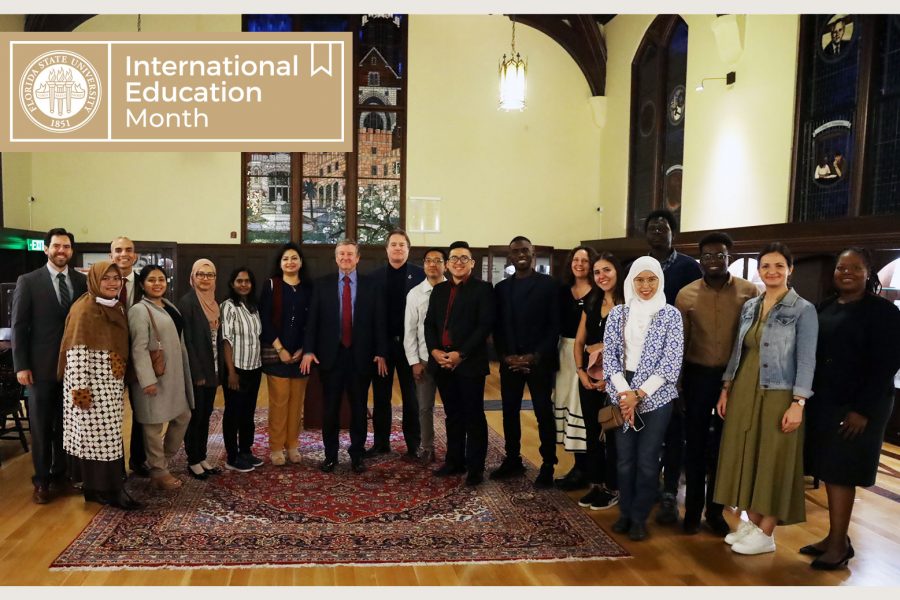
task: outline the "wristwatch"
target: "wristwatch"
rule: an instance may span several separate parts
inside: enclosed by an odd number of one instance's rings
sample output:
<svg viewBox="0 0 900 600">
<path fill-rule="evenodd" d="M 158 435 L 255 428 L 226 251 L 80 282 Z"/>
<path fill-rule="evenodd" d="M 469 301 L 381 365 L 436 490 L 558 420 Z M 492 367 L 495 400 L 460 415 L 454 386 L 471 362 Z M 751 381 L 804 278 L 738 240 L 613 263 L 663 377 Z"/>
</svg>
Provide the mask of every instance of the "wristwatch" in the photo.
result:
<svg viewBox="0 0 900 600">
<path fill-rule="evenodd" d="M 806 399 L 802 398 L 796 399 L 798 398 L 794 398 L 791 402 L 796 403 L 801 407 L 805 407 L 806 401 Z"/>
</svg>

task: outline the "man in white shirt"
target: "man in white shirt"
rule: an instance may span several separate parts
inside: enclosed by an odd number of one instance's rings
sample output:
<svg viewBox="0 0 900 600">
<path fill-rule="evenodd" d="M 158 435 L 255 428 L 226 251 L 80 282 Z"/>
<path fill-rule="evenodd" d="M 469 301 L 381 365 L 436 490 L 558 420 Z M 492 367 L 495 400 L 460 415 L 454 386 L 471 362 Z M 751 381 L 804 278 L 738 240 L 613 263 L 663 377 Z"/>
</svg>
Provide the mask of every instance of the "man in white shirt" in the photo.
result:
<svg viewBox="0 0 900 600">
<path fill-rule="evenodd" d="M 445 281 L 446 250 L 439 248 L 432 248 L 426 251 L 424 258 L 424 268 L 426 279 L 410 290 L 407 296 L 404 323 L 404 348 L 407 359 L 411 367 L 416 388 L 421 436 L 421 445 L 419 456 L 422 464 L 427 465 L 435 460 L 434 443 L 433 410 L 437 388 L 434 378 L 427 370 L 429 354 L 426 345 L 424 331 L 424 323 L 433 286 Z"/>
<path fill-rule="evenodd" d="M 120 292 L 119 300 L 123 305 L 126 311 L 134 304 L 135 296 L 135 282 L 136 276 L 133 267 L 137 257 L 135 250 L 134 242 L 125 236 L 120 236 L 111 241 L 109 257 L 119 268 L 124 280 L 124 284 Z M 136 421 L 132 409 L 132 426 L 129 446 L 130 450 L 129 467 L 133 473 L 141 477 L 149 477 L 149 470 L 146 464 L 146 454 L 143 441 L 143 427 Z M 129 392 L 129 402 L 131 397 Z"/>
</svg>

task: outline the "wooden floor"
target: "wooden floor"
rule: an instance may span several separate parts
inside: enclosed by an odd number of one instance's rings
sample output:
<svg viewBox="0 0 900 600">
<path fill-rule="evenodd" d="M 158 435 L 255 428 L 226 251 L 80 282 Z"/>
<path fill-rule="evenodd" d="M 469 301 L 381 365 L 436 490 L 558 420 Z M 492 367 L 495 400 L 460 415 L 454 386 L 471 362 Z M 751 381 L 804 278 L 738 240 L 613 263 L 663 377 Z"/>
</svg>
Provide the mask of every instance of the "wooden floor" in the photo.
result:
<svg viewBox="0 0 900 600">
<path fill-rule="evenodd" d="M 821 539 L 827 530 L 827 513 L 824 488 L 807 491 L 807 522 L 776 530 L 777 553 L 751 557 L 735 556 L 720 539 L 708 533 L 685 537 L 677 527 L 650 526 L 650 539 L 633 544 L 624 536 L 611 534 L 634 558 L 603 561 L 395 567 L 347 567 L 89 571 L 49 572 L 47 566 L 81 532 L 100 507 L 84 503 L 80 496 L 59 497 L 43 507 L 31 503 L 31 459 L 16 442 L 0 440 L 0 585 L 439 585 L 802 585 L 900 585 L 900 447 L 885 445 L 877 486 L 859 491 L 850 532 L 857 555 L 847 570 L 828 573 L 810 570 L 809 559 L 796 553 L 799 547 Z M 536 424 L 532 414 L 523 412 L 523 452 L 530 461 L 539 464 Z M 618 513 L 617 509 L 589 513 L 607 533 Z M 496 367 L 486 386 L 486 399 L 500 399 Z M 488 411 L 489 426 L 502 433 L 501 411 Z M 573 462 L 563 451 L 557 473 L 565 473 Z M 734 525 L 738 516 L 726 511 L 726 518 Z M 260 403 L 265 406 L 265 384 Z M 572 492 L 573 503 L 580 496 Z"/>
</svg>

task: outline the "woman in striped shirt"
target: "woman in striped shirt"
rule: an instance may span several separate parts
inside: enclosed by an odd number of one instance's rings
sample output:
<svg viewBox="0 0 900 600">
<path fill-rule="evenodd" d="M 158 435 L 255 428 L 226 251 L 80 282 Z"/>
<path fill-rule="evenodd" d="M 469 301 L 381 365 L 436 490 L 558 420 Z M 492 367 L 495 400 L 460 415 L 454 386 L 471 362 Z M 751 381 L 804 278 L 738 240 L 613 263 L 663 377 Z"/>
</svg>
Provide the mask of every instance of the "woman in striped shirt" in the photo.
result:
<svg viewBox="0 0 900 600">
<path fill-rule="evenodd" d="M 225 403 L 223 422 L 223 436 L 227 454 L 226 469 L 248 473 L 264 463 L 251 452 L 254 440 L 255 426 L 254 416 L 261 379 L 262 369 L 260 345 L 261 321 L 256 299 L 256 282 L 252 271 L 245 267 L 237 267 L 228 278 L 229 297 L 221 305 L 221 330 L 224 343 L 223 350 L 227 379 L 223 387 Z"/>
</svg>

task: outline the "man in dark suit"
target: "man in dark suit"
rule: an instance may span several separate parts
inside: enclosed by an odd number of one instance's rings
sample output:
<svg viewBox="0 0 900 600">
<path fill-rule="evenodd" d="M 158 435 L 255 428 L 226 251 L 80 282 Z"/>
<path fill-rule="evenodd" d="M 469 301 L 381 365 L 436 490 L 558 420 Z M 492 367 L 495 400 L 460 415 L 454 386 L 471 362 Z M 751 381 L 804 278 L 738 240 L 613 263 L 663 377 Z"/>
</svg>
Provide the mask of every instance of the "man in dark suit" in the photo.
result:
<svg viewBox="0 0 900 600">
<path fill-rule="evenodd" d="M 831 24 L 830 29 L 831 42 L 825 47 L 825 54 L 829 56 L 839 56 L 844 48 L 843 39 L 845 29 L 845 25 L 843 19 L 838 19 Z"/>
<path fill-rule="evenodd" d="M 324 393 L 323 439 L 325 449 L 325 459 L 319 468 L 325 473 L 333 472 L 337 463 L 339 446 L 339 415 L 342 394 L 346 389 L 351 409 L 350 447 L 351 467 L 354 473 L 365 472 L 363 457 L 367 430 L 366 417 L 367 392 L 376 366 L 378 375 L 385 376 L 387 372 L 385 357 L 387 353 L 386 319 L 382 294 L 370 277 L 360 275 L 356 269 L 360 258 L 356 241 L 344 239 L 338 243 L 335 250 L 338 273 L 323 276 L 316 281 L 312 297 L 304 343 L 304 354 L 300 368 L 302 373 L 309 374 L 313 362 L 319 365 Z"/>
<path fill-rule="evenodd" d="M 75 236 L 61 228 L 49 230 L 44 239 L 44 251 L 48 258 L 48 264 L 18 278 L 12 303 L 12 342 L 14 365 L 19 383 L 29 387 L 28 405 L 32 440 L 32 456 L 35 473 L 33 480 L 33 502 L 43 504 L 49 501 L 50 483 L 63 484 L 65 480 L 66 456 L 63 447 L 63 395 L 62 384 L 57 377 L 57 366 L 66 317 L 72 303 L 87 291 L 86 277 L 68 265 L 74 253 Z"/>
<path fill-rule="evenodd" d="M 498 283 L 495 290 L 497 316 L 494 331 L 494 342 L 500 362 L 500 379 L 506 456 L 500 466 L 490 474 L 491 479 L 500 480 L 523 474 L 525 470 L 520 454 L 521 425 L 520 414 L 524 389 L 527 384 L 531 393 L 534 413 L 538 424 L 542 462 L 540 473 L 534 483 L 536 488 L 549 488 L 553 486 L 553 473 L 556 462 L 556 434 L 554 413 L 551 397 L 559 362 L 557 348 L 559 332 L 558 286 L 550 276 L 535 272 L 533 246 L 528 238 L 519 235 L 509 243 L 509 262 L 515 267 L 515 275 Z"/>
<path fill-rule="evenodd" d="M 404 459 L 416 460 L 420 439 L 420 429 L 414 379 L 404 351 L 404 319 L 407 293 L 426 278 L 423 269 L 408 262 L 410 242 L 405 230 L 399 229 L 389 233 L 386 248 L 389 264 L 373 272 L 371 276 L 381 290 L 387 311 L 387 330 L 389 349 L 386 357 L 387 375 L 373 378 L 373 422 L 374 442 L 372 447 L 366 452 L 366 456 L 390 452 L 390 437 L 392 412 L 391 403 L 395 367 L 401 392 L 402 404 L 402 429 L 407 449 Z"/>
<path fill-rule="evenodd" d="M 428 368 L 434 375 L 446 412 L 447 451 L 445 464 L 433 473 L 438 476 L 448 476 L 467 472 L 466 485 L 473 486 L 482 483 L 487 449 L 487 423 L 484 411 L 484 394 L 485 378 L 489 373 L 487 339 L 493 328 L 495 311 L 492 286 L 471 276 L 475 264 L 468 244 L 461 240 L 450 245 L 448 262 L 451 278 L 433 288 L 424 324 L 426 345 L 430 355 Z"/>
<path fill-rule="evenodd" d="M 118 266 L 124 281 L 120 293 L 119 300 L 127 312 L 134 303 L 136 295 L 135 285 L 136 275 L 133 267 L 137 257 L 134 242 L 125 236 L 120 236 L 111 241 L 109 259 Z M 149 477 L 149 470 L 146 464 L 146 454 L 143 442 L 143 427 L 136 420 L 130 393 L 126 385 L 126 392 L 132 405 L 132 425 L 130 438 L 129 467 L 134 474 L 140 477 Z"/>
</svg>

